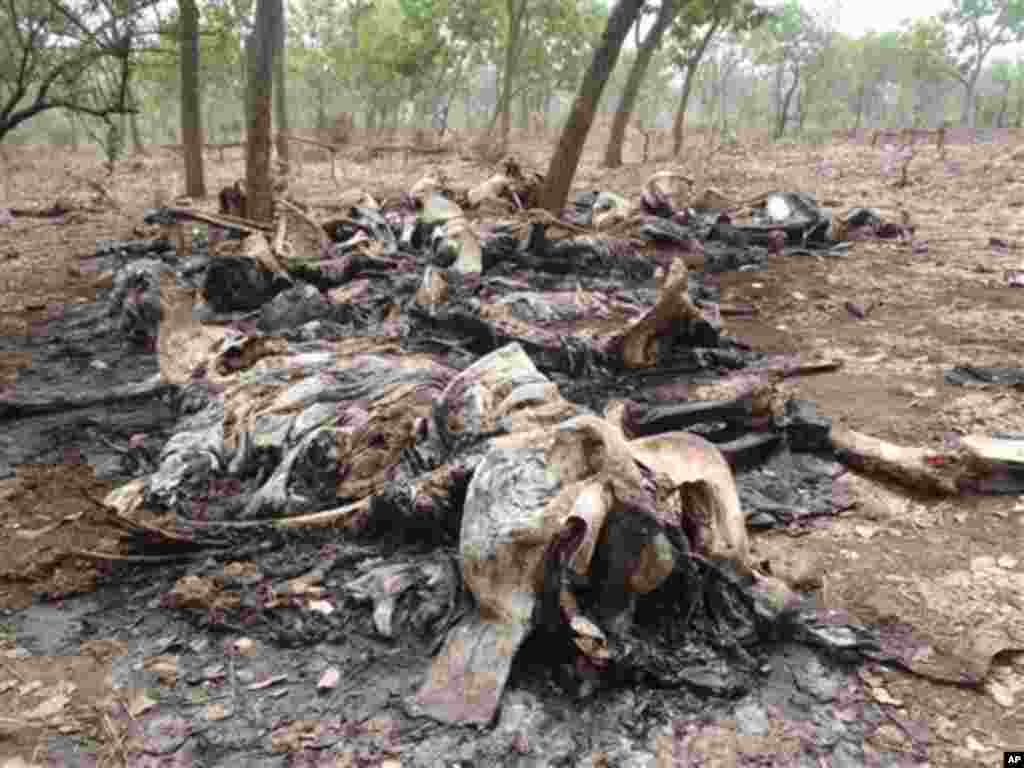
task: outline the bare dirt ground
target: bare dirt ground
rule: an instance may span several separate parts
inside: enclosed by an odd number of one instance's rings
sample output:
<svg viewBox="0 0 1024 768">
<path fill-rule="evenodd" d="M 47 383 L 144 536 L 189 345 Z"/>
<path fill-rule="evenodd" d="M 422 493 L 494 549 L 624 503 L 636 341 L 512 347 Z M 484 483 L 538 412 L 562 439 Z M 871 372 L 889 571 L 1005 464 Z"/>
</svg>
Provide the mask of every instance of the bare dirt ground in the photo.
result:
<svg viewBox="0 0 1024 768">
<path fill-rule="evenodd" d="M 805 192 L 836 211 L 867 205 L 898 221 L 905 214 L 916 228 L 916 247 L 885 241 L 860 242 L 843 258 L 797 257 L 773 260 L 765 271 L 722 273 L 723 302 L 754 305 L 755 317 L 728 319 L 726 330 L 763 350 L 822 354 L 844 361 L 840 372 L 788 381 L 786 386 L 839 423 L 906 445 L 939 445 L 946 433 L 1024 432 L 1024 392 L 1009 387 L 967 388 L 947 384 L 942 373 L 957 364 L 1024 366 L 1024 289 L 1008 287 L 1003 271 L 1024 267 L 1024 144 L 951 145 L 943 159 L 933 147 L 918 149 L 904 188 L 883 171 L 883 150 L 861 145 L 794 146 L 751 143 L 712 152 L 696 145 L 679 166 L 699 182 L 740 200 L 772 189 Z M 871 623 L 906 622 L 941 646 L 978 654 L 978 643 L 996 655 L 985 689 L 940 685 L 910 675 L 866 667 L 860 674 L 878 701 L 928 726 L 927 753 L 933 766 L 998 765 L 1004 749 L 1024 748 L 1024 654 L 998 652 L 1024 644 L 1024 497 L 959 498 L 941 501 L 909 497 L 900 490 L 860 478 L 857 508 L 801 538 L 799 567 L 819 575 L 824 601 Z M 62 199 L 72 211 L 54 219 L 20 218 L 0 230 L 0 326 L 5 334 L 27 334 L 60 305 L 89 300 L 102 276 L 83 272 L 79 263 L 103 239 L 128 239 L 149 233 L 140 228 L 144 209 L 174 197 L 182 187 L 178 158 L 168 152 L 124 160 L 114 177 L 106 178 L 99 157 L 43 147 L 14 148 L 1 190 L 9 206 L 45 208 Z M 100 499 L 108 486 L 92 478 L 89 467 L 69 465 L 19 468 L 16 477 L 0 481 L 0 607 L 17 610 L 38 597 L 54 598 L 89 590 L 97 575 L 95 564 L 66 556 L 69 545 L 99 550 L 110 533 L 94 521 L 86 493 Z M 42 703 L 34 693 L 68 681 L 74 724 L 96 740 L 97 752 L 117 757 L 117 739 L 96 702 L 109 691 L 102 664 L 110 649 L 84 648 L 81 656 L 17 658 L 14 635 L 0 632 L 0 757 L 34 758 L 40 734 L 8 732 L 3 723 Z M 435 159 L 398 155 L 365 162 L 339 161 L 341 189 L 360 187 L 380 198 L 395 194 L 436 166 L 457 183 L 477 183 L 491 170 L 486 164 L 452 154 Z M 606 189 L 635 198 L 645 178 L 669 164 L 653 161 L 609 171 L 596 165 L 602 143 L 594 140 L 573 189 Z M 326 163 L 307 162 L 291 179 L 290 193 L 299 200 L 328 204 L 339 195 Z M 207 158 L 208 186 L 214 190 L 244 175 L 238 151 L 225 161 Z M 525 164 L 543 173 L 548 142 L 535 141 L 512 147 Z M 874 736 L 887 751 L 908 746 L 913 738 L 898 727 L 881 727 Z M 758 536 L 756 545 L 766 556 L 791 543 L 780 533 Z M 24 360 L 0 358 L 0 387 L 12 382 Z M 846 303 L 867 311 L 859 319 Z M 998 237 L 1010 247 L 990 245 Z"/>
</svg>

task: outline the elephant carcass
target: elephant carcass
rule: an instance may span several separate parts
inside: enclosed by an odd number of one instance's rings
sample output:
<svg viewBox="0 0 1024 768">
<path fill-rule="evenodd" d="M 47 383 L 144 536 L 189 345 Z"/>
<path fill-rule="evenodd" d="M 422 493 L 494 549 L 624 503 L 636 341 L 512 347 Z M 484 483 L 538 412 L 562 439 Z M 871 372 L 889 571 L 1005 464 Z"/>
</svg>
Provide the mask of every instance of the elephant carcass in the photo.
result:
<svg viewBox="0 0 1024 768">
<path fill-rule="evenodd" d="M 594 614 L 606 627 L 629 616 L 634 596 L 656 590 L 673 570 L 678 555 L 665 531 L 681 528 L 688 513 L 683 502 L 699 502 L 700 538 L 714 551 L 747 569 L 748 547 L 743 519 L 729 467 L 715 446 L 696 435 L 676 433 L 629 442 L 611 421 L 585 414 L 548 429 L 499 437 L 479 465 L 467 492 L 460 541 L 463 578 L 477 600 L 477 611 L 450 632 L 413 704 L 418 711 L 443 722 L 487 724 L 494 717 L 516 653 L 530 632 L 548 619 L 544 605 L 553 603 L 574 634 L 577 648 L 599 666 L 609 658 L 601 626 L 578 610 L 573 594 L 559 584 L 553 596 L 545 577 L 562 565 L 576 579 L 587 581 L 598 596 Z M 631 535 L 601 536 L 610 521 Z"/>
</svg>

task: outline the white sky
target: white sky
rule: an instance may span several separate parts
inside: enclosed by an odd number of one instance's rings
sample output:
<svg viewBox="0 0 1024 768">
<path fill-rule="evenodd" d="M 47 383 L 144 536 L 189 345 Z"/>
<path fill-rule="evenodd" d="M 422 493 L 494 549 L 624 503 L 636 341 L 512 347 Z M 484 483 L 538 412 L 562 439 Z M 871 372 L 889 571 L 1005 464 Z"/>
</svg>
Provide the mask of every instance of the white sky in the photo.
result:
<svg viewBox="0 0 1024 768">
<path fill-rule="evenodd" d="M 814 11 L 837 16 L 838 22 L 837 27 L 843 32 L 852 36 L 859 36 L 871 29 L 880 32 L 898 29 L 903 20 L 932 16 L 943 10 L 948 3 L 944 0 L 805 0 L 805 6 Z"/>
<path fill-rule="evenodd" d="M 904 20 L 929 17 L 937 14 L 949 5 L 948 0 L 802 0 L 803 6 L 814 12 L 836 19 L 836 26 L 842 32 L 857 38 L 872 29 L 877 32 L 898 30 Z M 1003 57 L 1024 56 L 1024 43 L 999 47 L 993 50 L 992 57 Z"/>
</svg>

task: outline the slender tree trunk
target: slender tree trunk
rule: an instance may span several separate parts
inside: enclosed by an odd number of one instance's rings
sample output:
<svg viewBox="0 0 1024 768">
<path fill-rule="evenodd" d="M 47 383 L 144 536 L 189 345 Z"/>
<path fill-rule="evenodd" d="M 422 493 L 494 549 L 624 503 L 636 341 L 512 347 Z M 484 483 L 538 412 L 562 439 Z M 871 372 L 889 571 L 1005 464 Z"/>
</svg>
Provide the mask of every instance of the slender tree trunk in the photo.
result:
<svg viewBox="0 0 1024 768">
<path fill-rule="evenodd" d="M 130 123 L 133 146 L 133 152 L 144 155 L 148 154 L 143 141 L 137 112 L 130 115 Z"/>
<path fill-rule="evenodd" d="M 243 45 L 243 55 L 240 62 L 242 91 L 241 108 L 242 106 L 241 134 L 240 141 L 247 141 L 248 122 L 251 111 L 250 99 L 251 99 L 250 75 L 249 71 L 252 54 L 253 38 L 256 33 L 253 29 L 245 38 Z"/>
<path fill-rule="evenodd" d="M 861 127 L 863 114 L 865 105 L 865 99 L 866 85 L 862 83 L 858 90 L 857 108 L 855 118 L 854 130 L 859 131 Z"/>
<path fill-rule="evenodd" d="M 680 103 L 675 116 L 673 126 L 673 156 L 678 156 L 682 148 L 686 114 L 694 80 L 700 63 L 710 43 L 720 28 L 720 21 L 716 18 L 709 26 L 696 50 L 686 63 L 686 70 Z"/>
<path fill-rule="evenodd" d="M 541 198 L 543 207 L 555 216 L 559 216 L 566 202 L 601 95 L 618 59 L 622 44 L 643 5 L 643 0 L 619 0 L 610 15 L 606 27 L 578 92 L 571 111 L 552 156 Z"/>
<path fill-rule="evenodd" d="M 126 116 L 129 124 L 127 127 L 130 129 L 133 151 L 136 154 L 146 155 L 147 153 L 142 139 L 137 110 Z M 130 83 L 126 85 L 127 97 L 129 102 L 133 108 L 138 109 L 138 101 L 135 90 Z M 127 132 L 123 127 L 122 132 L 127 136 Z"/>
<path fill-rule="evenodd" d="M 528 135 L 530 131 L 530 101 L 528 92 L 524 89 L 520 94 L 520 132 L 524 135 Z"/>
<path fill-rule="evenodd" d="M 613 119 L 610 135 L 604 158 L 604 165 L 610 168 L 619 168 L 622 164 L 623 145 L 628 124 L 632 116 L 641 87 L 654 54 L 660 45 L 664 34 L 677 12 L 679 5 L 678 0 L 662 0 L 656 20 L 644 38 L 629 74 L 616 112 Z"/>
<path fill-rule="evenodd" d="M 782 99 L 779 109 L 777 121 L 775 138 L 779 139 L 784 136 L 791 102 L 799 83 L 799 67 L 794 66 L 792 74 L 793 80 L 790 86 L 786 91 Z"/>
<path fill-rule="evenodd" d="M 797 92 L 796 96 L 797 100 L 797 114 L 798 122 L 797 126 L 798 134 L 803 134 L 806 122 L 808 107 L 805 88 Z"/>
<path fill-rule="evenodd" d="M 784 125 L 784 119 L 782 106 L 783 98 L 783 88 L 785 69 L 785 63 L 783 60 L 777 67 L 775 73 L 775 90 L 774 94 L 776 126 L 775 130 L 776 134 L 776 138 L 778 138 L 779 125 Z"/>
<path fill-rule="evenodd" d="M 281 9 L 282 0 L 257 0 L 255 29 L 249 41 L 249 112 L 247 118 L 246 171 L 247 212 L 250 218 L 261 221 L 270 221 L 273 213 L 273 193 L 270 169 L 274 46 Z"/>
<path fill-rule="evenodd" d="M 207 99 L 207 106 L 205 120 L 205 134 L 208 141 L 215 144 L 222 133 L 218 129 L 218 122 L 216 119 L 217 113 L 215 105 L 216 103 L 216 98 Z"/>
<path fill-rule="evenodd" d="M 729 99 L 728 87 L 730 78 L 732 73 L 732 69 L 723 63 L 721 83 L 719 90 L 720 94 L 719 106 L 720 116 L 720 131 L 723 138 L 728 134 L 729 130 L 728 115 Z"/>
<path fill-rule="evenodd" d="M 313 87 L 316 99 L 316 129 L 319 135 L 327 130 L 326 89 L 324 78 L 318 74 L 313 84 Z"/>
<path fill-rule="evenodd" d="M 961 125 L 967 127 L 974 128 L 976 123 L 977 84 L 981 71 L 980 66 L 976 66 L 974 70 L 968 74 L 967 78 L 963 83 L 965 91 L 962 107 L 961 118 Z"/>
<path fill-rule="evenodd" d="M 511 127 L 511 108 L 512 90 L 517 73 L 522 26 L 528 0 L 506 0 L 506 5 L 509 18 L 509 26 L 502 86 L 498 107 L 498 114 L 500 114 L 500 139 L 503 146 L 507 146 Z"/>
<path fill-rule="evenodd" d="M 471 90 L 468 88 L 464 91 L 462 100 L 464 113 L 464 129 L 467 131 L 472 131 L 474 127 L 474 122 L 472 118 L 474 112 L 473 107 L 472 95 Z"/>
<path fill-rule="evenodd" d="M 1017 90 L 1016 111 L 1015 128 L 1019 129 L 1024 127 L 1024 86 L 1018 80 Z"/>
<path fill-rule="evenodd" d="M 290 159 L 290 143 L 287 139 L 289 128 L 287 93 L 286 29 L 285 7 L 282 0 L 278 26 L 275 37 L 274 66 L 274 83 L 275 93 L 273 98 L 277 130 L 277 141 L 276 145 L 278 157 L 287 169 Z"/>
<path fill-rule="evenodd" d="M 682 149 L 685 132 L 685 121 L 696 71 L 696 66 L 688 65 L 682 88 L 681 98 L 675 114 L 672 131 L 673 137 L 673 156 L 677 158 Z"/>
<path fill-rule="evenodd" d="M 67 112 L 67 118 L 70 125 L 71 135 L 71 145 L 72 151 L 76 152 L 79 150 L 80 144 L 79 128 L 77 120 L 73 114 Z"/>
<path fill-rule="evenodd" d="M 552 121 L 552 111 L 554 104 L 554 92 L 552 87 L 548 86 L 545 91 L 542 104 L 543 122 L 544 131 L 547 132 L 551 125 Z"/>
<path fill-rule="evenodd" d="M 1009 99 L 1012 82 L 1008 80 L 1005 84 L 1000 104 L 1000 108 L 996 122 L 996 127 L 1000 129 L 1004 128 L 1004 124 L 1009 105 Z"/>
<path fill-rule="evenodd" d="M 186 193 L 189 197 L 202 198 L 206 196 L 204 166 L 202 153 L 203 147 L 202 118 L 199 73 L 199 15 L 195 0 L 180 0 L 181 28 L 181 69 L 180 73 L 181 87 L 181 120 L 185 167 Z"/>
</svg>

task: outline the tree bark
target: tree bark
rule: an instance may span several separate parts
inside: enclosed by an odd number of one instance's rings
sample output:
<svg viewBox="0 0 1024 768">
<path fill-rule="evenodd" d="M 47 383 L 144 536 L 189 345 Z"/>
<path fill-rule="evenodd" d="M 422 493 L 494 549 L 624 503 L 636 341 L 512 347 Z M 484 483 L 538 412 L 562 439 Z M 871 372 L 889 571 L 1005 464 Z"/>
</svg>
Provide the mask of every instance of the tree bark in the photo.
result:
<svg viewBox="0 0 1024 768">
<path fill-rule="evenodd" d="M 289 129 L 287 96 L 286 27 L 284 3 L 282 2 L 275 36 L 274 65 L 274 107 L 277 126 L 277 153 L 279 159 L 287 169 L 290 162 L 290 142 L 286 139 Z"/>
<path fill-rule="evenodd" d="M 520 133 L 524 135 L 530 134 L 530 100 L 528 90 L 521 90 L 519 101 L 520 105 Z"/>
<path fill-rule="evenodd" d="M 1015 128 L 1019 129 L 1024 127 L 1024 88 L 1018 81 L 1017 91 Z"/>
<path fill-rule="evenodd" d="M 976 122 L 977 84 L 981 73 L 981 69 L 980 65 L 976 65 L 974 69 L 968 74 L 966 79 L 962 81 L 964 86 L 965 91 L 961 115 L 961 125 L 974 129 Z"/>
<path fill-rule="evenodd" d="M 273 206 L 272 180 L 270 171 L 273 65 L 276 29 L 279 17 L 282 0 L 257 0 L 255 29 L 249 40 L 248 51 L 248 83 L 249 87 L 247 124 L 246 165 L 247 212 L 250 218 L 260 221 L 271 221 Z"/>
<path fill-rule="evenodd" d="M 316 130 L 321 134 L 327 130 L 328 124 L 326 104 L 326 88 L 324 78 L 318 74 L 314 87 L 316 96 L 317 107 L 316 118 Z"/>
<path fill-rule="evenodd" d="M 720 26 L 720 21 L 716 19 L 710 25 L 694 54 L 688 59 L 680 103 L 673 122 L 673 156 L 678 156 L 682 148 L 684 136 L 685 118 L 692 89 L 693 81 L 700 63 L 710 43 Z"/>
<path fill-rule="evenodd" d="M 585 142 L 593 121 L 598 103 L 608 79 L 616 64 L 624 40 L 643 5 L 643 0 L 619 0 L 609 17 L 605 30 L 598 45 L 550 161 L 544 189 L 541 198 L 543 207 L 555 216 L 559 216 L 568 196 L 569 190 L 580 160 Z"/>
<path fill-rule="evenodd" d="M 1000 102 L 1000 106 L 996 121 L 995 127 L 998 129 L 1004 128 L 1005 120 L 1009 106 L 1009 99 L 1012 82 L 1008 80 L 1004 85 L 1004 87 Z"/>
<path fill-rule="evenodd" d="M 862 83 L 858 89 L 857 106 L 855 118 L 854 131 L 859 131 L 861 127 L 865 104 L 865 100 L 866 86 Z"/>
<path fill-rule="evenodd" d="M 673 137 L 673 156 L 677 158 L 682 149 L 685 133 L 685 120 L 692 89 L 693 82 L 696 72 L 696 66 L 688 65 L 682 88 L 681 98 L 674 118 L 672 131 Z"/>
<path fill-rule="evenodd" d="M 79 128 L 76 116 L 72 113 L 67 113 L 67 117 L 71 130 L 71 141 L 72 151 L 77 152 L 80 147 Z"/>
<path fill-rule="evenodd" d="M 792 73 L 793 77 L 793 81 L 783 97 L 780 104 L 777 119 L 775 138 L 779 139 L 784 136 L 790 105 L 793 97 L 799 84 L 799 67 L 794 65 Z"/>
<path fill-rule="evenodd" d="M 640 89 L 654 54 L 660 45 L 665 31 L 671 23 L 679 7 L 678 0 L 663 0 L 654 24 L 643 39 L 627 79 L 618 108 L 614 116 L 609 139 L 604 158 L 604 165 L 609 168 L 619 168 L 622 164 L 622 155 L 626 129 L 633 113 Z"/>
<path fill-rule="evenodd" d="M 133 149 L 133 153 L 144 155 L 148 154 L 142 141 L 141 132 L 138 117 L 138 110 L 123 116 L 127 122 L 127 126 L 122 122 L 122 135 L 128 136 L 129 129 L 131 136 Z M 138 109 L 138 101 L 135 90 L 130 81 L 125 84 L 126 96 L 127 100 L 133 108 Z"/>
<path fill-rule="evenodd" d="M 507 11 L 509 16 L 509 27 L 502 87 L 498 108 L 498 113 L 500 117 L 500 138 L 503 146 L 507 146 L 511 127 L 511 109 L 512 89 L 517 73 L 521 33 L 528 0 L 506 0 Z"/>
<path fill-rule="evenodd" d="M 206 196 L 203 156 L 202 118 L 199 73 L 199 15 L 195 0 L 180 0 L 181 28 L 181 60 L 180 64 L 182 141 L 184 150 L 186 193 L 190 198 L 202 198 Z"/>
<path fill-rule="evenodd" d="M 130 116 L 130 123 L 133 146 L 133 151 L 137 154 L 147 155 L 148 153 L 142 140 L 141 130 L 139 124 L 138 113 L 132 113 Z"/>
</svg>

